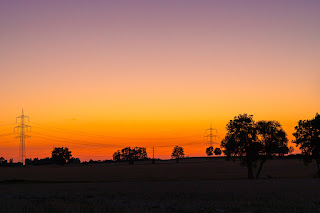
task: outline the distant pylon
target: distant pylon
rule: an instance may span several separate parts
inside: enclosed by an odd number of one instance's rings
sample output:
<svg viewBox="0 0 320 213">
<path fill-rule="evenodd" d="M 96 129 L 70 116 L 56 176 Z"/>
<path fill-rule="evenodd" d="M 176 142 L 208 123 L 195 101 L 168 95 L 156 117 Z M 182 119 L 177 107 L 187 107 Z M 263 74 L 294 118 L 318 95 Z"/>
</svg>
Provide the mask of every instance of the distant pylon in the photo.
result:
<svg viewBox="0 0 320 213">
<path fill-rule="evenodd" d="M 20 139 L 19 150 L 19 160 L 23 165 L 24 163 L 24 159 L 26 158 L 25 145 L 25 140 L 26 138 L 30 138 L 31 137 L 27 135 L 24 133 L 31 131 L 31 126 L 25 124 L 25 119 L 27 118 L 30 123 L 29 117 L 24 115 L 23 109 L 22 108 L 22 112 L 21 116 L 20 116 L 16 118 L 16 123 L 18 123 L 18 119 L 20 119 L 20 125 L 19 125 L 14 128 L 14 132 L 19 134 L 19 136 L 14 137 Z"/>
<path fill-rule="evenodd" d="M 153 146 L 153 161 L 154 159 L 154 144 Z"/>
<path fill-rule="evenodd" d="M 210 146 L 213 146 L 214 141 L 213 143 L 213 138 L 215 138 L 216 140 L 217 136 L 218 135 L 214 135 L 212 131 L 215 130 L 217 134 L 217 129 L 213 129 L 212 126 L 212 124 L 210 124 L 210 128 L 205 130 L 206 134 L 208 130 L 209 132 L 209 134 L 204 136 L 205 138 L 209 138 L 209 142 Z"/>
<path fill-rule="evenodd" d="M 152 164 L 155 164 L 155 149 L 154 144 L 152 148 L 153 155 L 152 160 Z"/>
</svg>

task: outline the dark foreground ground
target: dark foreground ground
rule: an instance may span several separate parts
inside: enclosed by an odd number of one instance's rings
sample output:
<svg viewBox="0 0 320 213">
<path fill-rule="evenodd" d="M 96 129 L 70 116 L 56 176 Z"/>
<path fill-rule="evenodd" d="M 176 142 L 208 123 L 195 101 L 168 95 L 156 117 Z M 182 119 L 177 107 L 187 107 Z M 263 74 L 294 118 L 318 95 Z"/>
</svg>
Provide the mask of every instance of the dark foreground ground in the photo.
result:
<svg viewBox="0 0 320 213">
<path fill-rule="evenodd" d="M 314 177 L 317 169 L 312 165 L 305 167 L 303 163 L 297 160 L 274 160 L 267 163 L 260 180 L 251 181 L 246 179 L 246 170 L 237 163 L 224 161 L 223 159 L 189 159 L 177 164 L 172 161 L 161 162 L 153 165 L 149 162 L 138 163 L 134 165 L 120 164 L 114 164 L 58 167 L 52 166 L 16 168 L 0 168 L 0 212 L 320 212 L 320 180 Z"/>
</svg>

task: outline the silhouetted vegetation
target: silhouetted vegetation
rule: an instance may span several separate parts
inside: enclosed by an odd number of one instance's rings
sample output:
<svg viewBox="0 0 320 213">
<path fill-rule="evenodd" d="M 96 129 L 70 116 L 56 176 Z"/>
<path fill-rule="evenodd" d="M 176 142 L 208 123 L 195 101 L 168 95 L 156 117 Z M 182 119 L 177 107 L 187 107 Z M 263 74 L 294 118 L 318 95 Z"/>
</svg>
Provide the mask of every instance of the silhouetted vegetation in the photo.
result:
<svg viewBox="0 0 320 213">
<path fill-rule="evenodd" d="M 67 148 L 61 147 L 55 147 L 52 152 L 52 160 L 53 160 L 55 164 L 62 165 L 63 165 L 67 164 L 70 160 L 72 156 L 71 151 L 66 147 Z"/>
<path fill-rule="evenodd" d="M 17 167 L 23 166 L 22 163 L 18 162 L 20 163 L 13 163 L 13 159 L 10 159 L 9 162 L 3 157 L 0 157 L 0 167 L 14 167 L 19 166 Z"/>
<path fill-rule="evenodd" d="M 216 148 L 214 151 L 214 154 L 217 155 L 221 155 L 222 153 L 222 152 L 220 148 Z"/>
<path fill-rule="evenodd" d="M 298 122 L 298 126 L 295 127 L 295 131 L 293 134 L 296 139 L 292 142 L 294 143 L 298 146 L 302 153 L 305 164 L 308 164 L 315 160 L 318 170 L 318 177 L 320 177 L 320 115 L 317 113 L 315 117 L 313 119 L 309 120 L 301 120 Z"/>
<path fill-rule="evenodd" d="M 221 155 L 222 153 L 221 149 L 219 148 L 215 148 L 214 150 L 213 146 L 211 146 L 207 148 L 206 151 L 207 156 L 212 156 L 213 154 L 216 155 Z"/>
<path fill-rule="evenodd" d="M 0 165 L 2 165 L 7 164 L 7 160 L 4 159 L 6 158 L 0 157 Z"/>
<path fill-rule="evenodd" d="M 30 159 L 25 159 L 25 165 L 30 165 L 34 166 L 43 165 L 49 165 L 54 164 L 54 162 L 52 158 L 47 157 L 42 159 L 34 158 L 33 161 L 30 157 Z"/>
<path fill-rule="evenodd" d="M 176 159 L 177 164 L 178 163 L 180 158 L 184 158 L 185 154 L 184 155 L 184 150 L 183 148 L 179 146 L 175 146 L 172 153 L 171 157 L 174 159 Z"/>
<path fill-rule="evenodd" d="M 47 157 L 42 159 L 36 158 L 35 157 L 32 161 L 31 157 L 30 159 L 25 159 L 25 165 L 30 166 L 30 165 L 34 166 L 47 165 L 51 165 L 55 164 L 59 165 L 72 164 L 79 164 L 81 163 L 79 158 L 75 158 L 71 157 L 69 161 L 64 164 L 61 164 L 61 161 L 57 161 L 52 158 Z"/>
<path fill-rule="evenodd" d="M 100 164 L 111 163 L 114 161 L 112 160 L 95 160 L 91 159 L 88 161 L 84 161 L 80 163 L 83 164 Z"/>
<path fill-rule="evenodd" d="M 249 179 L 259 178 L 260 173 L 264 164 L 268 158 L 270 158 L 279 152 L 279 150 L 287 146 L 288 138 L 287 140 L 286 134 L 279 123 L 275 121 L 260 121 L 255 123 L 252 115 L 243 114 L 238 116 L 237 116 L 227 124 L 227 133 L 225 137 L 221 143 L 221 147 L 225 148 L 224 152 L 228 158 L 240 157 L 243 164 L 247 166 Z M 258 166 L 259 166 L 258 171 L 254 177 L 253 169 Z"/>
<path fill-rule="evenodd" d="M 113 155 L 113 160 L 116 161 L 129 161 L 130 165 L 131 164 L 135 163 L 133 162 L 139 160 L 144 160 L 148 159 L 147 155 L 146 148 L 142 147 L 137 147 L 133 148 L 127 147 L 121 150 L 116 151 Z"/>
<path fill-rule="evenodd" d="M 212 156 L 213 154 L 213 147 L 211 146 L 207 148 L 206 151 L 207 156 Z"/>
</svg>

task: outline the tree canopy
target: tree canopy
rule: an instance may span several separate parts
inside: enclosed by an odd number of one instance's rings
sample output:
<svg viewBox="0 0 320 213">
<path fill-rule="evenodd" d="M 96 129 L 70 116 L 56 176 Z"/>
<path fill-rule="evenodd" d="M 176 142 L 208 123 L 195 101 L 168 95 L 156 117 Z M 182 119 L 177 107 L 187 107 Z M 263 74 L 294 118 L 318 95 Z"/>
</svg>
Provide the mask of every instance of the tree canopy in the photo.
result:
<svg viewBox="0 0 320 213">
<path fill-rule="evenodd" d="M 121 150 L 122 151 L 118 150 L 113 154 L 113 160 L 116 161 L 128 161 L 132 163 L 137 160 L 144 160 L 148 158 L 147 155 L 146 148 L 144 147 L 137 147 L 133 148 L 129 147 L 126 147 Z"/>
<path fill-rule="evenodd" d="M 224 152 L 228 158 L 232 158 L 239 157 L 244 165 L 246 165 L 248 170 L 248 179 L 254 179 L 253 170 L 257 165 L 260 162 L 259 168 L 257 172 L 255 177 L 258 178 L 262 168 L 267 159 L 274 155 L 278 152 L 280 147 L 287 147 L 287 140 L 286 134 L 279 123 L 280 122 L 274 121 L 260 121 L 256 123 L 253 119 L 253 115 L 241 114 L 237 116 L 226 125 L 227 133 L 224 139 L 222 141 L 220 146 L 224 148 Z"/>
<path fill-rule="evenodd" d="M 72 156 L 71 152 L 67 147 L 63 148 L 65 147 L 55 147 L 52 152 L 52 158 L 55 163 L 60 165 L 64 165 L 64 164 L 68 163 Z"/>
<path fill-rule="evenodd" d="M 213 147 L 211 146 L 207 148 L 206 151 L 207 156 L 212 156 L 213 154 Z"/>
<path fill-rule="evenodd" d="M 295 143 L 299 148 L 304 158 L 304 162 L 307 164 L 312 162 L 314 159 L 316 163 L 318 170 L 318 175 L 320 178 L 320 123 L 320 115 L 317 113 L 315 117 L 313 119 L 309 120 L 300 120 L 295 128 L 295 132 L 293 134 L 295 138 L 296 139 L 292 142 Z"/>
<path fill-rule="evenodd" d="M 185 154 L 184 155 L 184 150 L 183 148 L 179 146 L 175 146 L 173 149 L 172 155 L 171 156 L 172 158 L 177 160 L 177 162 L 178 162 L 180 158 L 184 158 Z"/>
<path fill-rule="evenodd" d="M 213 154 L 216 155 L 221 155 L 222 153 L 221 149 L 219 148 L 215 148 L 215 150 L 213 146 L 211 146 L 206 149 L 206 153 L 208 156 L 212 156 Z"/>
<path fill-rule="evenodd" d="M 214 153 L 216 155 L 221 155 L 222 153 L 222 152 L 220 148 L 215 148 Z"/>
</svg>

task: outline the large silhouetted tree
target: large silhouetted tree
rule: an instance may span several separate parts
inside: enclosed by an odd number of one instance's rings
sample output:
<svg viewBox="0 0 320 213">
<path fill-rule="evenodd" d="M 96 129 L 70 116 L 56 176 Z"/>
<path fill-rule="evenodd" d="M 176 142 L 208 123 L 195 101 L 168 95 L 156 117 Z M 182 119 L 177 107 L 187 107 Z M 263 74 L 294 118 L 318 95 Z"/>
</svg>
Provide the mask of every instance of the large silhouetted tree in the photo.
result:
<svg viewBox="0 0 320 213">
<path fill-rule="evenodd" d="M 175 158 L 178 164 L 179 160 L 179 159 L 184 157 L 184 150 L 183 148 L 179 146 L 175 146 L 173 149 L 173 151 L 171 156 L 174 160 Z"/>
<path fill-rule="evenodd" d="M 263 166 L 267 159 L 274 155 L 278 152 L 279 148 L 284 146 L 287 147 L 287 139 L 286 134 L 279 123 L 275 121 L 262 121 L 255 123 L 252 115 L 243 114 L 243 115 L 240 114 L 228 123 L 226 129 L 227 129 L 227 133 L 225 137 L 222 141 L 221 146 L 225 149 L 224 152 L 228 158 L 234 158 L 239 157 L 244 165 L 246 165 L 248 170 L 248 178 L 253 180 L 254 176 L 253 170 L 259 163 L 259 167 L 255 177 L 258 179 Z"/>
<path fill-rule="evenodd" d="M 258 159 L 259 155 L 258 153 L 259 147 L 259 143 L 257 143 L 257 134 L 254 121 L 253 120 L 252 115 L 243 114 L 236 117 L 228 123 L 226 127 L 227 133 L 224 139 L 222 140 L 221 145 L 225 150 L 224 151 L 228 158 L 241 157 L 242 163 L 246 165 L 248 170 L 248 179 L 254 179 L 253 173 L 253 169 L 254 165 Z"/>
<path fill-rule="evenodd" d="M 258 179 L 263 166 L 267 159 L 268 159 L 277 154 L 279 149 L 286 149 L 288 150 L 286 154 L 288 153 L 289 149 L 287 145 L 288 140 L 285 132 L 279 122 L 275 121 L 259 121 L 256 125 L 259 141 L 261 145 L 261 150 L 259 150 L 260 154 L 260 163 L 256 176 L 257 180 Z"/>
<path fill-rule="evenodd" d="M 66 147 L 67 148 L 61 147 L 55 147 L 52 152 L 52 159 L 56 164 L 63 165 L 67 163 L 71 158 L 72 156 L 71 151 Z"/>
<path fill-rule="evenodd" d="M 318 175 L 320 178 L 320 115 L 317 113 L 315 117 L 313 119 L 309 120 L 301 120 L 298 122 L 298 126 L 295 127 L 295 131 L 293 134 L 296 139 L 292 142 L 294 143 L 298 146 L 301 151 L 304 158 L 304 162 L 307 164 L 313 162 L 311 161 L 315 160 L 318 170 Z"/>
<path fill-rule="evenodd" d="M 207 148 L 206 151 L 207 156 L 212 156 L 213 154 L 213 147 L 211 146 Z"/>
</svg>

